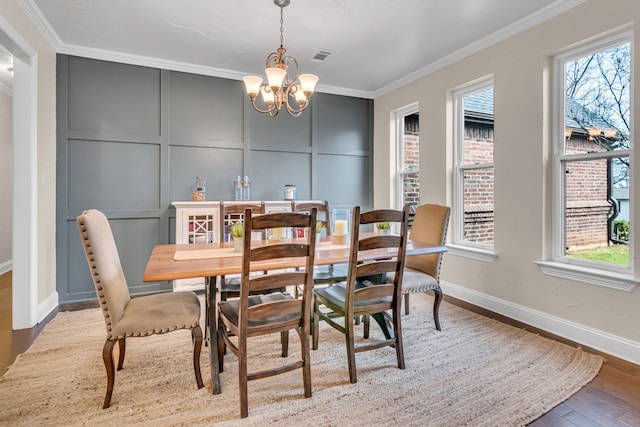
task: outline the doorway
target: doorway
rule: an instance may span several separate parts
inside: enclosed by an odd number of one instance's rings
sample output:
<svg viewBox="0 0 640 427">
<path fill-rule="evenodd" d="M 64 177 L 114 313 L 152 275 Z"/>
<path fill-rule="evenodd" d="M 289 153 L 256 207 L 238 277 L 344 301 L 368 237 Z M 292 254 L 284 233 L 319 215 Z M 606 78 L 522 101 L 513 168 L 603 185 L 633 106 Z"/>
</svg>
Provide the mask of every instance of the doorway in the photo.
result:
<svg viewBox="0 0 640 427">
<path fill-rule="evenodd" d="M 12 330 L 32 328 L 37 322 L 37 194 L 36 179 L 37 141 L 36 137 L 37 123 L 35 87 L 37 82 L 36 63 L 36 53 L 6 21 L 0 19 L 0 44 L 13 56 L 12 101 L 12 143 L 13 159 L 12 212 L 11 285 Z"/>
</svg>

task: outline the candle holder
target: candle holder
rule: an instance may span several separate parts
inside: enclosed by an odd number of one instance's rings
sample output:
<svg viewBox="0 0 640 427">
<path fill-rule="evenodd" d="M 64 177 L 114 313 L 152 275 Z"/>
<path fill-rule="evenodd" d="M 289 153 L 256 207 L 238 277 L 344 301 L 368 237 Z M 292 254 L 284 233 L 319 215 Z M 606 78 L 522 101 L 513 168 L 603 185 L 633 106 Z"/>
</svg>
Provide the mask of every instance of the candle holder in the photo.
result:
<svg viewBox="0 0 640 427">
<path fill-rule="evenodd" d="M 332 212 L 333 227 L 332 236 L 332 243 L 340 245 L 350 245 L 350 236 L 349 238 L 351 222 L 351 209 L 338 208 L 334 208 Z"/>
</svg>

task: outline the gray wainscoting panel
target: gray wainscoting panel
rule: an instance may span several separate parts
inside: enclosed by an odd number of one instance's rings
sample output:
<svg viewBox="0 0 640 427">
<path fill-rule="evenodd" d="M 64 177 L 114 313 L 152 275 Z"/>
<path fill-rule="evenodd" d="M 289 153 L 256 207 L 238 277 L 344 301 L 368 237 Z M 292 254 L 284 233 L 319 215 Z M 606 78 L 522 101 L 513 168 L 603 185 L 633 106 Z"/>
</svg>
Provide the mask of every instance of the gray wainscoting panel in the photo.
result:
<svg viewBox="0 0 640 427">
<path fill-rule="evenodd" d="M 259 113 L 251 109 L 249 115 L 249 129 L 251 145 L 253 149 L 262 149 L 266 148 L 280 150 L 288 150 L 295 151 L 308 150 L 312 143 L 311 126 L 312 106 L 307 108 L 300 117 L 292 117 L 285 111 L 281 111 L 276 118 L 270 118 L 268 115 Z"/>
<path fill-rule="evenodd" d="M 158 136 L 160 132 L 160 87 L 161 71 L 156 69 L 76 57 L 69 57 L 68 102 L 70 107 L 68 111 L 68 130 L 129 133 Z"/>
<path fill-rule="evenodd" d="M 131 143 L 108 141 L 69 140 L 68 142 L 68 209 L 73 210 L 82 210 L 90 208 L 105 209 L 160 209 L 160 144 Z"/>
<path fill-rule="evenodd" d="M 317 146 L 319 152 L 324 153 L 366 150 L 371 150 L 369 131 L 372 125 L 370 121 L 370 110 L 372 110 L 372 101 L 364 99 L 327 94 L 320 94 L 317 100 L 318 106 L 318 129 Z"/>
<path fill-rule="evenodd" d="M 318 155 L 317 167 L 322 171 L 331 171 L 320 175 L 322 176 L 318 185 L 318 197 L 321 199 L 326 199 L 330 200 L 332 206 L 352 206 L 359 205 L 365 210 L 369 209 L 372 204 L 371 195 L 368 183 L 362 181 L 361 177 L 370 175 L 370 163 L 368 157 L 356 156 L 324 155 Z"/>
<path fill-rule="evenodd" d="M 362 206 L 366 210 L 372 205 L 372 152 L 373 100 L 318 93 L 313 96 L 311 106 L 297 119 L 282 111 L 276 119 L 257 113 L 250 106 L 241 81 L 169 71 L 62 55 L 57 56 L 57 221 L 57 289 L 61 302 L 95 299 L 95 294 L 74 220 L 84 209 L 97 208 L 107 214 L 112 226 L 131 293 L 142 293 L 171 289 L 171 282 L 144 283 L 143 272 L 154 244 L 175 243 L 175 212 L 171 201 L 190 200 L 196 176 L 206 178 L 206 200 L 232 200 L 234 196 L 233 180 L 239 175 L 252 179 L 252 200 L 282 200 L 284 184 L 296 184 L 298 199 L 325 199 L 334 207 Z"/>
<path fill-rule="evenodd" d="M 196 176 L 200 176 L 205 179 L 206 200 L 232 200 L 234 196 L 234 181 L 238 175 L 242 175 L 244 150 L 204 147 L 182 146 L 170 146 L 169 148 L 169 193 L 171 201 L 180 201 L 191 200 L 191 195 Z"/>
<path fill-rule="evenodd" d="M 252 199 L 257 200 L 283 200 L 283 188 L 285 184 L 292 184 L 296 185 L 297 200 L 311 200 L 311 183 L 310 179 L 311 155 L 302 153 L 289 153 L 265 151 L 252 151 L 252 166 L 253 176 L 249 178 L 252 180 Z"/>
<path fill-rule="evenodd" d="M 169 76 L 169 91 L 170 137 L 187 138 L 199 140 L 210 140 L 243 142 L 243 106 L 244 86 L 241 81 L 231 80 L 178 72 L 171 72 Z"/>
</svg>

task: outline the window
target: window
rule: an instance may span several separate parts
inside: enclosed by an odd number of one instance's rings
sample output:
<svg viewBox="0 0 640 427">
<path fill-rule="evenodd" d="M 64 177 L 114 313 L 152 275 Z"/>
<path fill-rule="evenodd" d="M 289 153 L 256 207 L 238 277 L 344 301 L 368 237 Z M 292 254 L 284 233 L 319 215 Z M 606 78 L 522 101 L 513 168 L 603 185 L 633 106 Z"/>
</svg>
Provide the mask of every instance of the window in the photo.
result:
<svg viewBox="0 0 640 427">
<path fill-rule="evenodd" d="M 407 204 L 416 207 L 420 204 L 419 194 L 420 186 L 419 159 L 419 117 L 417 105 L 412 105 L 396 113 L 397 133 L 397 142 L 398 176 L 397 183 L 398 187 L 396 193 L 398 195 L 397 206 L 402 207 Z"/>
<path fill-rule="evenodd" d="M 554 89 L 559 102 L 555 120 L 560 125 L 556 131 L 554 188 L 556 193 L 554 200 L 554 260 L 583 267 L 610 270 L 630 273 L 630 209 L 632 205 L 630 187 L 631 155 L 631 67 L 632 61 L 629 35 L 618 35 L 556 57 L 556 79 Z"/>
<path fill-rule="evenodd" d="M 489 250 L 493 250 L 494 234 L 494 168 L 493 163 L 494 141 L 494 105 L 493 86 L 491 81 L 486 81 L 480 84 L 455 92 L 455 159 L 453 227 L 455 244 Z"/>
</svg>

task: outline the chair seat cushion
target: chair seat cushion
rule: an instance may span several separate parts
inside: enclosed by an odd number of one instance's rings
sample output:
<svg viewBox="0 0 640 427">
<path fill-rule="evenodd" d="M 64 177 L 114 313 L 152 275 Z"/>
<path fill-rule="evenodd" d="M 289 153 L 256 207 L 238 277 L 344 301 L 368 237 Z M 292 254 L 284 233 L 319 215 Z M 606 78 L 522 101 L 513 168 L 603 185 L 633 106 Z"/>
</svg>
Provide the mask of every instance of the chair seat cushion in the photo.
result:
<svg viewBox="0 0 640 427">
<path fill-rule="evenodd" d="M 344 307 L 346 296 L 346 284 L 345 282 L 322 288 L 314 289 L 315 294 L 326 301 L 338 306 Z M 392 298 L 390 297 L 384 297 L 368 300 L 354 301 L 354 310 L 364 306 L 369 306 L 376 303 L 386 303 L 391 302 Z M 355 288 L 356 290 L 364 288 L 367 286 L 375 286 L 375 284 L 370 282 L 364 281 L 366 282 L 356 282 Z"/>
<path fill-rule="evenodd" d="M 168 292 L 133 298 L 127 304 L 122 318 L 112 329 L 110 338 L 120 338 L 152 335 L 164 333 L 180 329 L 190 329 L 199 324 L 200 314 L 200 301 L 194 292 Z"/>
<path fill-rule="evenodd" d="M 248 303 L 249 308 L 256 305 L 270 302 L 274 302 L 294 299 L 289 293 L 283 292 L 274 292 L 269 294 L 259 295 L 253 295 L 249 296 Z M 221 314 L 233 325 L 238 325 L 238 316 L 240 300 L 237 299 L 219 302 L 218 306 Z M 273 324 L 279 322 L 285 322 L 296 319 L 299 319 L 299 312 L 286 315 L 277 315 L 270 317 L 261 319 L 260 321 L 249 321 L 247 324 L 248 328 L 256 328 L 266 324 Z"/>
<path fill-rule="evenodd" d="M 402 281 L 402 289 L 403 293 L 417 293 L 424 292 L 439 288 L 439 282 L 433 277 L 420 271 L 407 268 L 405 268 Z M 387 283 L 393 283 L 395 273 L 389 273 L 387 276 Z"/>
</svg>

